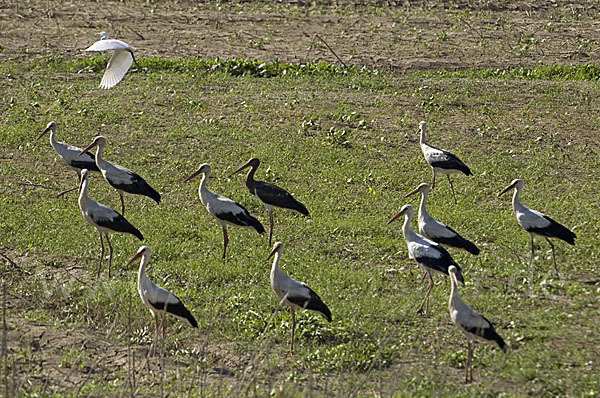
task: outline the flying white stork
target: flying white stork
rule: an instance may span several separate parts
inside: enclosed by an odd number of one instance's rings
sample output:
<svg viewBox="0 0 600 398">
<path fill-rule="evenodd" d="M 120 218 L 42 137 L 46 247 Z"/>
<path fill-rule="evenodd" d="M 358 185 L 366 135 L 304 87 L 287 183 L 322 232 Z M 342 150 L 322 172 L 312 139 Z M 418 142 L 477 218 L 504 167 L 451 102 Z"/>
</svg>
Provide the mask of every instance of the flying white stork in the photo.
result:
<svg viewBox="0 0 600 398">
<path fill-rule="evenodd" d="M 204 163 L 198 169 L 183 180 L 183 182 L 187 182 L 199 174 L 203 174 L 198 191 L 201 202 L 206 208 L 209 214 L 215 218 L 222 227 L 224 241 L 222 258 L 226 257 L 226 249 L 229 241 L 227 230 L 228 225 L 244 227 L 253 227 L 260 235 L 265 232 L 264 228 L 260 222 L 254 217 L 241 205 L 230 199 L 210 191 L 207 187 L 207 181 L 211 174 L 211 168 L 209 164 Z"/>
<path fill-rule="evenodd" d="M 435 187 L 436 177 L 437 173 L 446 174 L 449 181 L 455 203 L 457 203 L 450 174 L 457 174 L 462 173 L 468 176 L 472 175 L 470 169 L 456 156 L 450 152 L 433 146 L 427 143 L 426 126 L 426 122 L 422 120 L 419 124 L 420 141 L 420 145 L 425 159 L 432 169 L 433 173 L 432 189 Z"/>
<path fill-rule="evenodd" d="M 270 283 L 273 290 L 280 300 L 281 303 L 285 303 L 290 307 L 292 320 L 291 331 L 291 340 L 289 353 L 293 355 L 294 336 L 295 326 L 295 309 L 306 309 L 314 311 L 322 315 L 327 321 L 332 322 L 331 312 L 318 295 L 303 282 L 299 282 L 291 278 L 280 269 L 279 265 L 280 259 L 283 249 L 283 243 L 277 241 L 267 259 L 267 260 L 274 256 L 270 277 Z"/>
<path fill-rule="evenodd" d="M 422 196 L 419 207 L 418 220 L 418 225 L 419 233 L 425 237 L 435 242 L 440 244 L 465 250 L 474 255 L 478 255 L 480 251 L 475 244 L 464 238 L 454 230 L 444 224 L 437 221 L 428 214 L 426 207 L 427 197 L 430 190 L 430 185 L 426 183 L 422 183 L 414 190 L 403 197 L 406 198 L 420 192 Z"/>
<path fill-rule="evenodd" d="M 47 124 L 45 130 L 38 136 L 38 140 L 47 133 L 50 132 L 50 143 L 61 159 L 66 164 L 76 171 L 77 175 L 77 187 L 58 193 L 57 198 L 67 193 L 78 189 L 80 184 L 80 171 L 83 169 L 99 172 L 99 170 L 95 162 L 95 158 L 93 154 L 86 153 L 85 156 L 78 157 L 78 155 L 83 149 L 56 140 L 55 136 L 57 129 L 57 125 L 55 121 L 52 121 Z"/>
<path fill-rule="evenodd" d="M 142 241 L 144 239 L 142 233 L 121 215 L 109 207 L 98 203 L 88 197 L 88 191 L 89 173 L 87 169 L 82 169 L 81 174 L 80 194 L 78 202 L 84 218 L 87 222 L 97 230 L 100 236 L 101 248 L 101 253 L 97 276 L 99 277 L 101 269 L 104 252 L 103 235 L 105 236 L 110 250 L 109 258 L 108 276 L 110 279 L 113 249 L 108 236 L 111 232 L 132 234 Z"/>
<path fill-rule="evenodd" d="M 90 52 L 107 51 L 112 50 L 113 54 L 108 64 L 100 85 L 101 88 L 108 89 L 113 87 L 120 82 L 133 62 L 137 63 L 134 56 L 135 48 L 122 41 L 109 38 L 106 32 L 100 32 L 101 39 L 93 44 L 84 51 Z"/>
<path fill-rule="evenodd" d="M 542 213 L 524 206 L 518 199 L 524 184 L 521 179 L 515 179 L 502 192 L 497 195 L 500 196 L 511 189 L 515 189 L 512 200 L 513 211 L 518 222 L 521 227 L 530 234 L 531 248 L 529 263 L 529 267 L 531 268 L 534 255 L 534 235 L 544 236 L 551 247 L 554 266 L 556 274 L 559 275 L 554 252 L 554 246 L 549 238 L 558 238 L 574 246 L 576 235 L 571 231 L 548 216 Z"/>
<path fill-rule="evenodd" d="M 184 305 L 179 298 L 169 291 L 154 284 L 146 275 L 146 267 L 149 261 L 151 252 L 149 247 L 145 246 L 141 246 L 133 258 L 128 263 L 128 265 L 137 259 L 141 257 L 140 267 L 138 273 L 138 292 L 143 303 L 150 311 L 155 320 L 155 327 L 154 342 L 156 342 L 158 333 L 159 323 L 158 317 L 161 316 L 162 330 L 162 335 L 163 341 L 165 336 L 165 315 L 169 314 L 178 319 L 187 323 L 194 328 L 198 328 L 197 322 L 189 310 Z"/>
<path fill-rule="evenodd" d="M 390 219 L 387 224 L 389 224 L 404 214 L 405 220 L 402 229 L 407 246 L 409 258 L 416 260 L 427 273 L 429 281 L 425 298 L 417 312 L 427 314 L 428 310 L 428 301 L 430 293 L 434 285 L 432 271 L 434 271 L 448 275 L 448 270 L 449 266 L 454 265 L 457 267 L 459 280 L 464 283 L 464 280 L 459 266 L 450 255 L 444 247 L 416 233 L 411 229 L 410 224 L 414 214 L 414 208 L 410 205 L 404 205 L 399 212 Z"/>
<path fill-rule="evenodd" d="M 254 175 L 260 163 L 259 158 L 252 158 L 245 164 L 232 173 L 232 175 L 237 173 L 248 167 L 251 167 L 247 175 L 245 183 L 250 193 L 256 196 L 265 206 L 268 212 L 270 225 L 269 236 L 269 246 L 271 245 L 274 220 L 273 217 L 273 207 L 289 209 L 297 212 L 305 216 L 310 216 L 306 206 L 297 200 L 287 191 L 273 184 L 261 181 L 254 180 Z"/>
<path fill-rule="evenodd" d="M 124 214 L 125 207 L 124 205 L 123 192 L 134 194 L 147 196 L 160 204 L 161 195 L 150 186 L 142 177 L 131 170 L 119 165 L 114 164 L 103 159 L 102 154 L 107 141 L 104 136 L 97 136 L 90 145 L 83 149 L 80 153 L 80 156 L 95 146 L 98 146 L 96 156 L 96 163 L 106 181 L 117 190 L 120 196 L 121 204 L 121 213 Z"/>
<path fill-rule="evenodd" d="M 467 362 L 465 367 L 466 369 L 466 377 L 465 379 L 467 383 L 472 382 L 472 340 L 479 340 L 495 344 L 505 353 L 509 350 L 503 339 L 498 335 L 493 326 L 493 324 L 482 315 L 468 306 L 461 300 L 458 290 L 457 272 L 459 272 L 455 266 L 450 266 L 448 270 L 451 282 L 451 289 L 449 301 L 449 310 L 452 321 L 465 336 L 467 338 L 468 348 Z"/>
</svg>

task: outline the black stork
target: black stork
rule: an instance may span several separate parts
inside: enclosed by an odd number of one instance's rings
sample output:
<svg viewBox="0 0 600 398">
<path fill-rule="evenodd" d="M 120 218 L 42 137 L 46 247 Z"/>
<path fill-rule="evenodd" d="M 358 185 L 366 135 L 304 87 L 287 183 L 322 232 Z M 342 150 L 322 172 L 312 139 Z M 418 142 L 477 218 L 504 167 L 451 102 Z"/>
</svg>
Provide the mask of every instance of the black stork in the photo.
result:
<svg viewBox="0 0 600 398">
<path fill-rule="evenodd" d="M 426 125 L 426 121 L 419 122 L 420 144 L 425 159 L 432 169 L 433 173 L 433 181 L 431 187 L 435 188 L 436 177 L 437 173 L 444 174 L 447 176 L 452 192 L 455 203 L 457 203 L 450 174 L 457 174 L 462 173 L 468 176 L 472 175 L 472 173 L 467 165 L 460 160 L 457 156 L 448 151 L 432 146 L 427 143 Z"/>
<path fill-rule="evenodd" d="M 576 234 L 571 231 L 548 216 L 542 213 L 524 206 L 519 200 L 519 196 L 523 188 L 524 182 L 519 179 L 515 179 L 502 191 L 497 195 L 500 196 L 511 189 L 515 189 L 512 201 L 513 211 L 518 222 L 521 227 L 530 234 L 531 248 L 529 267 L 531 268 L 534 255 L 534 235 L 544 236 L 551 247 L 554 266 L 556 274 L 559 275 L 554 252 L 554 246 L 549 238 L 557 238 L 563 240 L 571 245 L 575 245 Z"/>
<path fill-rule="evenodd" d="M 38 140 L 50 131 L 50 143 L 63 162 L 76 171 L 78 183 L 76 187 L 59 193 L 56 197 L 59 197 L 67 193 L 78 189 L 80 184 L 80 173 L 82 169 L 87 169 L 90 171 L 100 172 L 100 171 L 96 164 L 94 155 L 87 153 L 80 157 L 78 155 L 82 150 L 81 148 L 70 145 L 66 143 L 57 141 L 55 137 L 57 129 L 57 125 L 55 121 L 51 121 L 47 125 L 45 129 L 38 137 Z"/>
<path fill-rule="evenodd" d="M 140 240 L 144 239 L 142 233 L 121 215 L 109 207 L 101 204 L 93 200 L 88 197 L 88 185 L 89 173 L 87 169 L 82 169 L 81 175 L 80 193 L 78 203 L 84 218 L 87 222 L 97 230 L 100 236 L 101 248 L 101 253 L 97 276 L 101 275 L 100 274 L 104 252 L 103 235 L 105 236 L 110 250 L 109 257 L 108 276 L 110 279 L 113 249 L 109 239 L 109 234 L 113 232 L 118 233 L 128 233 L 134 235 Z"/>
<path fill-rule="evenodd" d="M 306 309 L 314 311 L 322 315 L 328 322 L 332 321 L 331 311 L 316 293 L 303 282 L 297 281 L 291 278 L 280 269 L 279 265 L 280 259 L 283 249 L 283 243 L 276 242 L 267 260 L 274 256 L 270 277 L 270 283 L 273 290 L 282 303 L 286 304 L 290 307 L 292 320 L 291 331 L 291 340 L 289 353 L 293 355 L 294 336 L 295 326 L 295 309 Z"/>
<path fill-rule="evenodd" d="M 215 218 L 222 227 L 224 241 L 222 258 L 226 258 L 226 249 L 229 241 L 227 230 L 228 225 L 243 227 L 253 227 L 260 235 L 265 232 L 264 228 L 260 222 L 247 211 L 245 207 L 228 198 L 217 194 L 211 191 L 207 187 L 207 181 L 211 174 L 211 168 L 209 164 L 204 163 L 194 172 L 185 178 L 183 182 L 187 182 L 195 177 L 199 174 L 203 174 L 198 191 L 201 202 L 206 208 L 209 214 Z"/>
<path fill-rule="evenodd" d="M 80 156 L 95 146 L 97 146 L 96 163 L 106 181 L 117 190 L 120 196 L 121 204 L 121 212 L 123 215 L 125 210 L 123 195 L 124 192 L 146 196 L 152 199 L 158 204 L 160 204 L 161 195 L 155 190 L 139 175 L 131 170 L 119 165 L 114 164 L 103 159 L 102 154 L 107 141 L 104 136 L 97 136 L 94 141 L 80 152 Z"/>
<path fill-rule="evenodd" d="M 248 162 L 232 173 L 232 175 L 237 173 L 248 167 L 251 167 L 247 175 L 245 183 L 250 193 L 256 196 L 265 206 L 268 212 L 270 225 L 269 234 L 269 246 L 271 246 L 274 220 L 273 213 L 273 207 L 289 209 L 308 217 L 309 213 L 306 206 L 293 197 L 289 192 L 271 183 L 255 180 L 254 175 L 260 164 L 259 158 L 251 158 Z"/>
<path fill-rule="evenodd" d="M 429 280 L 426 296 L 423 302 L 417 312 L 427 314 L 428 310 L 428 301 L 431 290 L 434 285 L 432 274 L 433 271 L 448 275 L 448 269 L 451 265 L 455 265 L 457 269 L 457 279 L 464 283 L 464 280 L 460 268 L 445 248 L 438 244 L 416 233 L 411 229 L 410 224 L 414 214 L 414 208 L 410 205 L 404 205 L 399 212 L 388 221 L 389 224 L 404 214 L 405 220 L 402 229 L 407 246 L 409 258 L 416 260 L 427 273 Z"/>
</svg>

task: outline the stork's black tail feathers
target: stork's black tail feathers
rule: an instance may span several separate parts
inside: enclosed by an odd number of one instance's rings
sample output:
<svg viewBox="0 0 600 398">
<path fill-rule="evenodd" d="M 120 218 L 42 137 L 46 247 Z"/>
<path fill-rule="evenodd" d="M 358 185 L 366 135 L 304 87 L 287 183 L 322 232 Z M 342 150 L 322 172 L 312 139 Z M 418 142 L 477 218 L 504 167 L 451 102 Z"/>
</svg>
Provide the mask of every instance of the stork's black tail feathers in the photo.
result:
<svg viewBox="0 0 600 398">
<path fill-rule="evenodd" d="M 194 328 L 198 328 L 197 322 L 189 310 L 185 307 L 181 301 L 177 302 L 179 303 L 173 304 L 168 304 L 167 308 L 167 312 L 180 319 L 187 322 L 190 326 Z"/>
<path fill-rule="evenodd" d="M 249 216 L 249 223 L 259 234 L 263 234 L 265 231 L 264 227 L 263 226 L 258 219 L 250 215 Z"/>
<path fill-rule="evenodd" d="M 545 236 L 558 238 L 570 244 L 571 245 L 575 245 L 575 241 L 576 235 L 570 230 L 566 227 L 547 216 L 544 216 L 547 220 L 551 222 L 551 227 L 549 230 L 550 234 L 546 235 Z"/>
</svg>

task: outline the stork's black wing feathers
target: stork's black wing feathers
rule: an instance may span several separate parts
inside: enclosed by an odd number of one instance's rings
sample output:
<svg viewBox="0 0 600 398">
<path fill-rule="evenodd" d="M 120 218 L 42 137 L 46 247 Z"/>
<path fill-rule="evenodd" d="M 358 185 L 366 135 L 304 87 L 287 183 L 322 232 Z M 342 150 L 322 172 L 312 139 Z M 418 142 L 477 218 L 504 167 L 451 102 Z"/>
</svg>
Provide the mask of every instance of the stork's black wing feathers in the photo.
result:
<svg viewBox="0 0 600 398">
<path fill-rule="evenodd" d="M 256 181 L 254 189 L 255 189 L 255 193 L 260 200 L 265 203 L 277 207 L 289 209 L 299 212 L 305 216 L 309 216 L 309 213 L 305 205 L 300 202 L 296 199 L 286 190 L 270 183 L 260 181 Z"/>
<path fill-rule="evenodd" d="M 101 219 L 94 219 L 94 221 L 98 226 L 107 228 L 113 231 L 121 233 L 128 233 L 136 236 L 139 240 L 143 240 L 144 238 L 141 232 L 136 228 L 126 219 L 121 215 L 115 212 L 116 216 L 112 220 L 103 218 Z"/>
<path fill-rule="evenodd" d="M 436 258 L 428 256 L 416 256 L 415 260 L 421 264 L 427 267 L 442 273 L 448 275 L 448 268 L 453 264 L 457 269 L 457 274 L 456 274 L 458 281 L 464 283 L 462 272 L 460 266 L 456 263 L 447 250 L 438 244 L 439 245 L 433 246 L 442 256 Z"/>
<path fill-rule="evenodd" d="M 191 313 L 176 296 L 172 295 L 178 300 L 177 303 L 168 303 L 165 309 L 165 303 L 161 302 L 153 302 L 149 301 L 149 303 L 152 307 L 158 311 L 164 311 L 166 308 L 166 312 L 174 316 L 187 321 L 193 328 L 197 328 L 198 326 L 197 322 Z"/>
<path fill-rule="evenodd" d="M 305 309 L 311 310 L 321 313 L 330 323 L 332 320 L 332 316 L 331 312 L 324 302 L 320 298 L 317 293 L 305 285 L 305 286 L 309 291 L 309 298 L 297 296 L 287 296 L 286 299 L 292 303 L 297 305 Z"/>
<path fill-rule="evenodd" d="M 260 234 L 264 233 L 265 229 L 258 219 L 254 217 L 248 212 L 246 208 L 236 202 L 237 206 L 239 206 L 243 211 L 238 213 L 226 212 L 220 212 L 215 214 L 218 218 L 239 226 L 245 226 L 252 227 Z"/>
<path fill-rule="evenodd" d="M 160 204 L 161 195 L 155 190 L 139 175 L 134 172 L 129 170 L 128 173 L 132 180 L 131 184 L 117 184 L 108 182 L 116 189 L 124 191 L 132 194 L 136 194 L 143 195 L 149 197 L 155 201 Z"/>
<path fill-rule="evenodd" d="M 93 171 L 100 172 L 100 171 L 96 164 L 94 155 L 93 154 L 85 153 L 87 155 L 91 156 L 91 160 L 89 159 L 79 159 L 71 160 L 69 164 L 72 167 L 83 170 L 84 169 L 88 169 L 89 171 Z"/>
<path fill-rule="evenodd" d="M 455 169 L 460 171 L 468 176 L 472 174 L 468 166 L 452 153 L 442 149 L 436 148 L 442 152 L 444 156 L 431 160 L 430 166 L 443 169 L 450 170 Z"/>
<path fill-rule="evenodd" d="M 449 237 L 436 237 L 431 239 L 440 244 L 457 248 L 463 249 L 474 255 L 478 255 L 480 252 L 479 248 L 474 244 L 468 240 L 463 237 L 450 227 L 446 226 L 446 228 L 455 234 L 455 236 Z"/>
<path fill-rule="evenodd" d="M 503 352 L 507 352 L 508 348 L 506 344 L 500 335 L 496 332 L 492 323 L 488 319 L 481 315 L 484 320 L 489 324 L 489 327 L 484 328 L 468 327 L 463 326 L 466 331 L 473 334 L 483 338 L 488 341 L 493 342 L 498 345 L 498 346 Z"/>
<path fill-rule="evenodd" d="M 530 228 L 526 230 L 528 231 L 542 236 L 560 239 L 572 245 L 575 245 L 575 241 L 576 235 L 566 227 L 557 222 L 548 216 L 543 214 L 543 217 L 550 222 L 550 225 L 543 228 Z"/>
</svg>

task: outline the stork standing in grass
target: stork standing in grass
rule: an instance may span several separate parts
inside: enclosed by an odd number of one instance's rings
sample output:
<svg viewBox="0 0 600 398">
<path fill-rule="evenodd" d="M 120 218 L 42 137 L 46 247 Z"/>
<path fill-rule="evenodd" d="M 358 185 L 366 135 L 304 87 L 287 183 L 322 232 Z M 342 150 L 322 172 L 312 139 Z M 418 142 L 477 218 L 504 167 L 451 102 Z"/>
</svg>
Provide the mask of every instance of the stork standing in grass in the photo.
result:
<svg viewBox="0 0 600 398">
<path fill-rule="evenodd" d="M 555 257 L 554 246 L 549 238 L 557 238 L 563 240 L 571 245 L 575 245 L 576 234 L 571 231 L 548 216 L 540 212 L 531 209 L 525 206 L 520 202 L 519 197 L 524 185 L 523 181 L 519 179 L 515 179 L 502 191 L 497 195 L 500 196 L 511 189 L 515 190 L 513 195 L 512 202 L 513 211 L 518 222 L 521 227 L 530 234 L 531 250 L 529 262 L 529 267 L 531 268 L 534 255 L 534 235 L 544 236 L 551 248 L 554 267 L 556 274 L 559 275 Z"/>
<path fill-rule="evenodd" d="M 437 173 L 444 174 L 447 176 L 452 192 L 455 203 L 457 203 L 450 174 L 458 174 L 462 173 L 468 176 L 472 175 L 472 174 L 468 166 L 464 163 L 455 155 L 445 150 L 432 146 L 427 143 L 426 125 L 426 121 L 419 122 L 420 144 L 425 159 L 432 169 L 433 173 L 433 180 L 431 188 L 435 187 Z"/>
<path fill-rule="evenodd" d="M 209 214 L 215 218 L 222 227 L 224 241 L 222 258 L 226 258 L 226 249 L 229 241 L 228 237 L 227 226 L 230 225 L 244 227 L 253 227 L 260 235 L 265 232 L 264 228 L 260 222 L 254 217 L 241 205 L 230 199 L 217 194 L 211 191 L 207 187 L 207 181 L 211 174 L 211 168 L 209 164 L 204 163 L 194 172 L 184 179 L 184 183 L 202 173 L 202 177 L 198 191 L 201 202 L 206 208 Z"/>
<path fill-rule="evenodd" d="M 404 214 L 405 218 L 402 230 L 407 246 L 409 258 L 416 260 L 427 273 L 429 281 L 425 298 L 418 310 L 419 313 L 427 314 L 428 310 L 428 302 L 430 293 L 434 285 L 432 274 L 433 271 L 448 275 L 448 268 L 452 265 L 456 266 L 457 270 L 457 279 L 464 283 L 464 280 L 460 268 L 447 251 L 440 245 L 416 233 L 411 229 L 410 224 L 414 214 L 414 208 L 410 205 L 404 205 L 401 210 L 388 221 L 389 224 Z"/>
<path fill-rule="evenodd" d="M 457 274 L 460 275 L 458 269 L 452 265 L 448 270 L 451 282 L 451 289 L 449 301 L 449 310 L 452 321 L 467 338 L 468 350 L 466 367 L 466 377 L 465 379 L 467 383 L 472 382 L 472 340 L 480 340 L 497 345 L 503 352 L 507 352 L 508 348 L 503 339 L 498 335 L 493 326 L 493 324 L 482 315 L 469 307 L 462 301 L 459 295 L 458 288 Z"/>
<path fill-rule="evenodd" d="M 422 183 L 415 189 L 403 197 L 406 198 L 420 192 L 422 196 L 419 207 L 418 218 L 418 225 L 419 233 L 425 237 L 435 242 L 440 244 L 465 250 L 474 255 L 478 255 L 480 251 L 475 244 L 464 238 L 454 230 L 444 224 L 437 221 L 428 214 L 426 207 L 427 198 L 430 188 L 430 184 Z"/>
<path fill-rule="evenodd" d="M 128 263 L 128 265 L 137 259 L 141 257 L 140 267 L 138 273 L 138 283 L 137 281 L 138 292 L 143 303 L 150 311 L 155 320 L 155 326 L 154 343 L 157 339 L 159 326 L 159 314 L 161 318 L 162 328 L 162 335 L 163 341 L 165 336 L 165 315 L 168 314 L 178 319 L 187 323 L 194 328 L 198 328 L 197 322 L 189 310 L 184 305 L 179 298 L 169 291 L 154 284 L 146 275 L 146 267 L 149 261 L 151 252 L 149 247 L 145 246 L 141 246 L 133 258 Z"/>
<path fill-rule="evenodd" d="M 161 197 L 159 193 L 150 186 L 142 177 L 131 170 L 119 165 L 114 164 L 103 159 L 102 154 L 107 141 L 104 136 L 97 136 L 91 144 L 81 151 L 80 155 L 82 155 L 95 146 L 97 146 L 96 159 L 96 163 L 106 181 L 117 190 L 120 196 L 121 204 L 121 213 L 124 214 L 124 205 L 123 192 L 146 196 L 152 199 L 159 205 Z"/>
<path fill-rule="evenodd" d="M 50 131 L 50 143 L 63 162 L 76 171 L 78 182 L 77 187 L 58 193 L 57 198 L 67 193 L 78 189 L 81 181 L 80 176 L 81 169 L 88 169 L 88 171 L 100 171 L 96 164 L 94 155 L 87 153 L 80 157 L 77 156 L 83 149 L 56 140 L 55 136 L 57 129 L 57 125 L 55 121 L 51 121 L 47 125 L 45 129 L 38 137 L 38 140 Z"/>
<path fill-rule="evenodd" d="M 108 236 L 111 232 L 132 234 L 142 241 L 144 238 L 140 231 L 136 228 L 120 214 L 109 207 L 98 203 L 88 197 L 88 191 L 89 173 L 87 169 L 82 169 L 81 174 L 80 194 L 78 203 L 84 218 L 87 222 L 97 230 L 100 236 L 101 248 L 101 253 L 97 276 L 101 275 L 100 274 L 104 252 L 103 235 L 105 236 L 110 250 L 109 257 L 108 277 L 110 278 L 112 261 L 113 249 Z"/>
<path fill-rule="evenodd" d="M 286 304 L 290 307 L 292 320 L 290 348 L 289 352 L 292 356 L 293 354 L 295 323 L 295 309 L 306 309 L 314 311 L 322 315 L 328 322 L 332 321 L 331 312 L 318 295 L 303 282 L 299 282 L 291 278 L 280 269 L 279 264 L 283 248 L 283 243 L 276 242 L 271 253 L 269 255 L 267 260 L 274 256 L 270 277 L 270 283 L 273 290 L 282 303 Z"/>
<path fill-rule="evenodd" d="M 265 206 L 268 212 L 270 225 L 269 234 L 269 247 L 271 244 L 274 220 L 273 215 L 273 207 L 289 209 L 297 212 L 305 216 L 310 216 L 306 206 L 297 200 L 287 191 L 273 184 L 261 181 L 254 180 L 254 175 L 260 163 L 259 158 L 252 158 L 245 164 L 232 173 L 232 175 L 237 173 L 250 166 L 245 183 L 250 193 L 256 196 Z"/>
<path fill-rule="evenodd" d="M 108 89 L 113 87 L 121 81 L 133 62 L 137 64 L 134 53 L 135 52 L 135 48 L 120 40 L 109 39 L 107 32 L 100 32 L 101 39 L 97 41 L 84 51 L 90 52 L 109 51 L 113 51 L 113 54 L 107 66 L 100 84 L 100 88 Z"/>
</svg>

